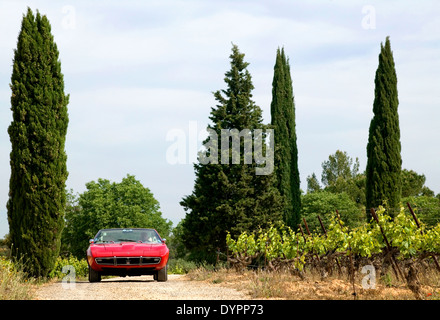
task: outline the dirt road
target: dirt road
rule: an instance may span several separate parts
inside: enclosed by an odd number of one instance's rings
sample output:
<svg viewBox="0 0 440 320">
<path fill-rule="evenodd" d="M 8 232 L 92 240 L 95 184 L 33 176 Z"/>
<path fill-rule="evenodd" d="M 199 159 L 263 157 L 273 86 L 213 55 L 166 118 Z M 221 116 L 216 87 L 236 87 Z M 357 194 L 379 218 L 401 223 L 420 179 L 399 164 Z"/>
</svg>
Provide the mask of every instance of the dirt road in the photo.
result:
<svg viewBox="0 0 440 320">
<path fill-rule="evenodd" d="M 244 292 L 229 288 L 223 287 L 219 284 L 209 283 L 198 281 L 192 281 L 184 275 L 168 275 L 168 282 L 160 282 L 154 281 L 152 276 L 146 276 L 104 279 L 98 283 L 89 283 L 87 280 L 83 281 L 77 281 L 71 284 L 60 282 L 45 284 L 37 287 L 34 295 L 36 300 L 166 300 L 207 300 L 211 299 L 218 300 L 250 299 L 250 297 Z"/>
</svg>

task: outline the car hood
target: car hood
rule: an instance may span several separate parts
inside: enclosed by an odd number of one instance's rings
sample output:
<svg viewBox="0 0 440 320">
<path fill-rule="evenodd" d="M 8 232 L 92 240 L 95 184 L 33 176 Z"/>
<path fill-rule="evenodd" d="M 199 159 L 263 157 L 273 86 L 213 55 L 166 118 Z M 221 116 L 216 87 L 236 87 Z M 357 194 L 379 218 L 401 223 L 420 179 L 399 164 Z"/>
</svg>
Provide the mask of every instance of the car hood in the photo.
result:
<svg viewBox="0 0 440 320">
<path fill-rule="evenodd" d="M 93 256 L 103 256 L 101 257 L 110 256 L 160 256 L 165 254 L 169 250 L 165 244 L 148 244 L 142 243 L 124 242 L 121 243 L 103 244 L 94 244 L 90 246 L 90 250 Z"/>
</svg>

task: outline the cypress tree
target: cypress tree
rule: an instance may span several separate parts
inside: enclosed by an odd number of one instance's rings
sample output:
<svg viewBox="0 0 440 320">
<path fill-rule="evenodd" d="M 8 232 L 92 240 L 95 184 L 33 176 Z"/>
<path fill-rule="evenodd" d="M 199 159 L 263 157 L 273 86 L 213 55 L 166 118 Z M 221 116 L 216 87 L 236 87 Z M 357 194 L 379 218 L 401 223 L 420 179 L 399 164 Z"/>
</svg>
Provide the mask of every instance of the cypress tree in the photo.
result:
<svg viewBox="0 0 440 320">
<path fill-rule="evenodd" d="M 295 230 L 300 222 L 301 198 L 299 170 L 298 169 L 298 155 L 295 118 L 295 108 L 289 62 L 284 53 L 284 47 L 280 50 L 278 47 L 272 85 L 271 123 L 274 130 L 275 150 L 275 166 L 277 181 L 276 183 L 281 195 L 285 197 L 284 216 L 284 220 L 286 224 Z"/>
<path fill-rule="evenodd" d="M 389 37 L 387 37 L 384 46 L 381 42 L 381 51 L 379 55 L 379 63 L 375 77 L 375 97 L 373 105 L 373 111 L 374 115 L 370 124 L 367 151 L 366 184 L 366 202 L 368 218 L 371 218 L 369 209 L 382 205 L 384 200 L 387 206 L 391 211 L 399 206 L 401 194 L 401 150 L 398 108 L 397 78 L 393 56 L 391 49 Z"/>
<path fill-rule="evenodd" d="M 66 198 L 65 191 L 65 183 L 68 174 L 66 166 L 65 139 L 68 123 L 67 107 L 69 96 L 64 94 L 64 84 L 58 50 L 51 33 L 51 27 L 47 17 L 37 12 L 36 17 L 29 7 L 23 18 L 16 48 L 14 52 L 13 69 L 10 86 L 12 91 L 11 104 L 13 119 L 8 129 L 12 148 L 10 155 L 11 174 L 10 179 L 9 199 L 7 204 L 9 228 L 12 245 L 12 254 L 24 263 L 25 270 L 30 276 L 45 277 L 51 270 L 59 253 L 61 232 L 64 224 L 63 218 Z"/>
<path fill-rule="evenodd" d="M 215 257 L 215 251 L 219 248 L 223 253 L 226 249 L 225 237 L 228 231 L 234 237 L 244 231 L 251 232 L 259 227 L 264 228 L 281 220 L 282 199 L 274 184 L 275 174 L 257 175 L 255 169 L 259 165 L 254 161 L 250 164 L 244 162 L 244 153 L 240 153 L 240 164 L 224 163 L 221 157 L 221 152 L 218 152 L 218 161 L 205 164 L 201 161 L 194 165 L 196 178 L 194 189 L 191 195 L 184 197 L 181 203 L 186 212 L 186 216 L 182 224 L 184 245 L 193 253 L 192 258 L 209 260 Z M 238 47 L 234 44 L 230 58 L 231 69 L 224 75 L 227 89 L 214 92 L 215 99 L 218 103 L 215 108 L 211 108 L 210 120 L 213 122 L 207 127 L 217 134 L 220 141 L 221 130 L 231 130 L 236 129 L 240 131 L 248 129 L 250 134 L 254 133 L 256 128 L 263 130 L 268 128 L 262 122 L 262 112 L 252 99 L 253 86 L 250 73 L 247 69 L 248 63 L 244 61 L 244 54 L 239 52 Z M 244 148 L 244 139 L 240 139 L 240 150 Z M 230 160 L 233 155 L 229 152 Z"/>
</svg>

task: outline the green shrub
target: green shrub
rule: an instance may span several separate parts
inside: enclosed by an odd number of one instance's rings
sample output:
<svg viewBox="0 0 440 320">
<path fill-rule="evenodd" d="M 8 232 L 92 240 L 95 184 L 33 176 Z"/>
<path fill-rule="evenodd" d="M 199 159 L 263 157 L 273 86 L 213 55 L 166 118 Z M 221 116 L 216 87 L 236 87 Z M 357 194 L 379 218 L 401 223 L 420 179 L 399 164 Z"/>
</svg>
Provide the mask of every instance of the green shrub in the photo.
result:
<svg viewBox="0 0 440 320">
<path fill-rule="evenodd" d="M 207 271 L 213 271 L 219 268 L 224 268 L 226 264 L 224 261 L 220 261 L 217 265 L 212 264 L 205 261 L 199 262 L 189 260 L 181 258 L 171 259 L 168 262 L 168 274 L 186 274 L 194 270 L 199 269 L 203 269 Z"/>
<path fill-rule="evenodd" d="M 173 274 L 185 274 L 192 270 L 197 268 L 198 266 L 195 262 L 186 260 L 181 258 L 177 258 L 179 259 L 170 259 L 168 263 L 168 273 Z"/>
<path fill-rule="evenodd" d="M 440 223 L 440 202 L 438 198 L 427 196 L 418 196 L 416 197 L 412 196 L 410 197 L 402 198 L 401 203 L 406 209 L 406 203 L 409 202 L 416 215 L 419 220 L 424 223 L 429 227 L 433 227 L 439 223 Z"/>
<path fill-rule="evenodd" d="M 355 228 L 366 222 L 365 209 L 359 208 L 355 202 L 345 192 L 336 194 L 326 191 L 320 191 L 306 194 L 302 196 L 301 202 L 302 204 L 302 215 L 306 220 L 309 228 L 311 232 L 323 233 L 317 216 L 319 215 L 322 220 L 325 227 L 328 228 L 330 223 L 330 217 L 337 210 L 339 211 L 341 219 L 349 228 Z"/>
<path fill-rule="evenodd" d="M 56 261 L 54 269 L 50 272 L 50 278 L 57 278 L 62 279 L 71 272 L 65 269 L 63 273 L 63 266 L 72 266 L 75 271 L 75 278 L 84 278 L 88 276 L 88 265 L 86 259 L 78 259 L 72 256 L 71 257 L 65 258 L 58 257 Z"/>
</svg>

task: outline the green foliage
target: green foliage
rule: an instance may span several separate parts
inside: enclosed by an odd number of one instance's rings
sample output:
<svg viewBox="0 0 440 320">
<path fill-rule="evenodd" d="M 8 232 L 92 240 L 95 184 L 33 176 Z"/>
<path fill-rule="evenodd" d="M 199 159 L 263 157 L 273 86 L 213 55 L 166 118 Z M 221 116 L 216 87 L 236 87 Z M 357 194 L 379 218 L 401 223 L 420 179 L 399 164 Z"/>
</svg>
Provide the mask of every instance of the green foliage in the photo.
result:
<svg viewBox="0 0 440 320">
<path fill-rule="evenodd" d="M 370 124 L 367 151 L 366 184 L 366 208 L 372 208 L 379 207 L 385 200 L 389 209 L 393 210 L 399 206 L 402 188 L 401 181 L 401 163 L 402 165 L 398 107 L 397 79 L 393 56 L 391 49 L 389 38 L 387 36 L 385 45 L 381 45 L 381 51 L 379 55 L 379 64 L 376 72 L 375 83 L 375 97 L 373 105 L 373 110 L 374 116 Z M 389 214 L 393 214 L 392 210 Z"/>
<path fill-rule="evenodd" d="M 322 189 L 315 173 L 313 173 L 307 177 L 307 193 L 311 193 L 321 191 Z"/>
<path fill-rule="evenodd" d="M 355 227 L 364 222 L 364 210 L 358 207 L 356 203 L 345 193 L 337 193 L 339 194 L 324 191 L 305 194 L 302 197 L 302 215 L 306 220 L 310 230 L 321 234 L 322 230 L 317 217 L 319 214 L 326 228 L 329 224 L 331 215 L 337 210 L 340 212 L 342 220 L 351 228 Z"/>
<path fill-rule="evenodd" d="M 275 228 L 273 226 L 266 230 L 260 229 L 255 233 L 242 232 L 235 240 L 229 233 L 226 238 L 231 257 L 237 260 L 244 260 L 248 257 L 264 257 L 265 264 L 278 260 L 292 265 L 301 271 L 307 263 L 312 263 L 316 256 L 324 257 L 329 254 L 338 253 L 346 256 L 351 255 L 356 258 L 368 258 L 380 254 L 385 259 L 387 249 L 380 228 L 381 227 L 397 253 L 397 259 L 402 260 L 422 256 L 426 257 L 426 253 L 440 254 L 440 223 L 428 230 L 422 222 L 420 230 L 410 215 L 402 207 L 399 213 L 393 218 L 385 213 L 385 208 L 380 206 L 377 212 L 379 224 L 372 220 L 358 227 L 350 229 L 334 213 L 330 217 L 326 235 L 315 233 L 303 236 L 298 232 L 294 232 L 288 227 Z"/>
<path fill-rule="evenodd" d="M 328 160 L 322 163 L 323 170 L 321 175 L 324 186 L 322 189 L 314 173 L 307 178 L 308 188 L 308 193 L 303 199 L 303 211 L 306 216 L 307 221 L 311 220 L 312 229 L 321 230 L 316 217 L 318 213 L 327 222 L 326 213 L 343 208 L 343 204 L 335 204 L 334 199 L 331 204 L 320 200 L 322 197 L 326 198 L 330 197 L 329 193 L 342 195 L 344 192 L 356 204 L 359 209 L 358 213 L 351 213 L 342 215 L 343 220 L 352 228 L 360 224 L 364 215 L 365 208 L 363 204 L 365 203 L 365 175 L 358 173 L 359 164 L 357 158 L 355 161 L 344 152 L 337 150 L 336 153 L 329 156 Z M 426 178 L 423 174 L 419 174 L 412 170 L 403 169 L 401 172 L 402 184 L 402 197 L 401 201 L 405 208 L 408 201 L 416 212 L 427 225 L 429 227 L 436 225 L 440 220 L 440 204 L 439 197 L 434 197 L 434 192 L 425 185 Z M 312 196 L 311 193 L 318 193 L 325 190 L 326 193 L 319 195 Z M 315 203 L 310 206 L 310 202 Z"/>
<path fill-rule="evenodd" d="M 359 168 L 359 161 L 357 157 L 355 161 L 350 157 L 348 156 L 347 152 L 343 152 L 338 149 L 334 155 L 330 155 L 328 160 L 322 163 L 322 182 L 326 188 L 327 187 L 335 185 L 338 179 L 348 180 L 354 178 L 358 174 Z"/>
<path fill-rule="evenodd" d="M 330 155 L 328 160 L 322 163 L 322 172 L 321 179 L 324 186 L 324 190 L 334 193 L 340 193 L 344 192 L 348 194 L 351 199 L 356 202 L 359 206 L 363 206 L 365 202 L 365 175 L 359 173 L 359 161 L 357 157 L 355 160 L 348 156 L 347 152 L 343 152 L 338 149 L 334 155 Z"/>
<path fill-rule="evenodd" d="M 439 223 L 440 223 L 440 199 L 435 197 L 427 196 L 412 196 L 410 197 L 402 198 L 402 202 L 405 206 L 407 202 L 410 204 L 413 210 L 420 219 L 425 222 L 428 228 L 433 227 Z"/>
<path fill-rule="evenodd" d="M 30 8 L 23 18 L 16 48 L 14 52 L 13 69 L 10 86 L 12 91 L 11 106 L 13 120 L 8 129 L 12 147 L 10 158 L 11 169 L 9 199 L 7 204 L 10 235 L 13 257 L 24 262 L 25 271 L 29 276 L 46 277 L 53 267 L 59 252 L 65 202 L 65 183 L 68 174 L 66 166 L 65 139 L 68 123 L 67 107 L 69 96 L 64 94 L 64 84 L 58 50 L 51 33 L 51 26 L 46 16 L 37 12 L 36 17 Z"/>
<path fill-rule="evenodd" d="M 271 123 L 274 130 L 275 152 L 275 164 L 277 180 L 277 186 L 281 195 L 285 197 L 284 222 L 291 227 L 297 226 L 300 221 L 301 195 L 300 186 L 300 180 L 298 166 L 298 155 L 295 119 L 295 108 L 291 77 L 290 72 L 290 67 L 288 59 L 285 55 L 284 48 L 277 50 L 276 62 L 274 68 L 274 75 L 272 85 Z"/>
<path fill-rule="evenodd" d="M 426 178 L 424 174 L 419 174 L 412 170 L 403 169 L 401 173 L 402 185 L 402 198 L 406 197 L 417 196 L 427 196 L 434 197 L 434 192 L 427 187 L 425 185 Z"/>
<path fill-rule="evenodd" d="M 198 269 L 199 265 L 193 261 L 191 261 L 181 258 L 175 259 L 171 259 L 171 257 L 168 263 L 168 273 L 173 274 L 185 274 L 193 270 Z"/>
<path fill-rule="evenodd" d="M 308 188 L 308 193 L 316 192 L 322 190 L 336 194 L 341 193 L 345 193 L 361 208 L 363 208 L 365 201 L 365 175 L 360 173 L 359 172 L 359 161 L 357 157 L 354 161 L 346 152 L 338 150 L 334 154 L 330 155 L 328 159 L 322 163 L 322 167 L 321 180 L 324 185 L 322 189 L 314 172 L 310 177 L 307 177 Z"/>
<path fill-rule="evenodd" d="M 66 258 L 58 257 L 56 261 L 55 266 L 48 276 L 51 278 L 55 278 L 62 279 L 68 275 L 70 271 L 68 273 L 67 269 L 63 271 L 64 266 L 70 266 L 74 268 L 75 272 L 75 276 L 77 280 L 83 278 L 88 278 L 88 264 L 86 259 L 78 259 L 72 256 Z"/>
<path fill-rule="evenodd" d="M 168 248 L 169 248 L 170 253 L 169 254 L 170 260 L 173 259 L 186 259 L 189 253 L 184 244 L 183 238 L 184 236 L 184 232 L 182 224 L 183 224 L 183 220 L 181 220 L 172 230 L 172 231 L 171 235 L 167 238 L 166 237 L 167 241 L 166 243 Z"/>
<path fill-rule="evenodd" d="M 105 179 L 100 179 L 96 182 L 92 181 L 86 184 L 87 190 L 76 198 L 73 194 L 69 195 L 70 202 L 67 207 L 66 216 L 66 225 L 63 235 L 63 250 L 69 252 L 79 258 L 84 257 L 88 244 L 88 240 L 94 237 L 98 230 L 105 228 L 127 228 L 131 227 L 148 228 L 155 228 L 163 238 L 167 237 L 170 231 L 172 223 L 163 218 L 159 207 L 159 203 L 147 187 L 146 189 L 133 175 L 127 175 L 120 183 L 112 182 Z"/>
<path fill-rule="evenodd" d="M 239 164 L 225 164 L 220 162 L 220 151 L 218 164 L 210 163 L 206 164 L 198 163 L 194 165 L 196 178 L 193 193 L 183 198 L 180 203 L 186 211 L 186 216 L 182 223 L 183 233 L 181 237 L 192 258 L 198 260 L 206 260 L 212 263 L 216 256 L 217 247 L 224 252 L 226 247 L 225 240 L 227 230 L 235 236 L 246 230 L 251 230 L 282 219 L 282 198 L 274 184 L 275 175 L 256 175 L 255 168 L 261 166 L 254 161 L 250 164 L 245 164 L 241 153 Z M 216 132 L 220 138 L 222 129 L 230 130 L 235 129 L 239 130 L 248 129 L 252 132 L 256 129 L 264 129 L 268 128 L 262 122 L 262 112 L 252 99 L 253 86 L 250 73 L 247 69 L 248 63 L 244 61 L 244 54 L 240 53 L 238 49 L 234 44 L 230 58 L 231 69 L 225 73 L 226 89 L 215 91 L 214 96 L 218 104 L 211 111 L 210 119 L 213 123 L 208 127 Z"/>
</svg>

